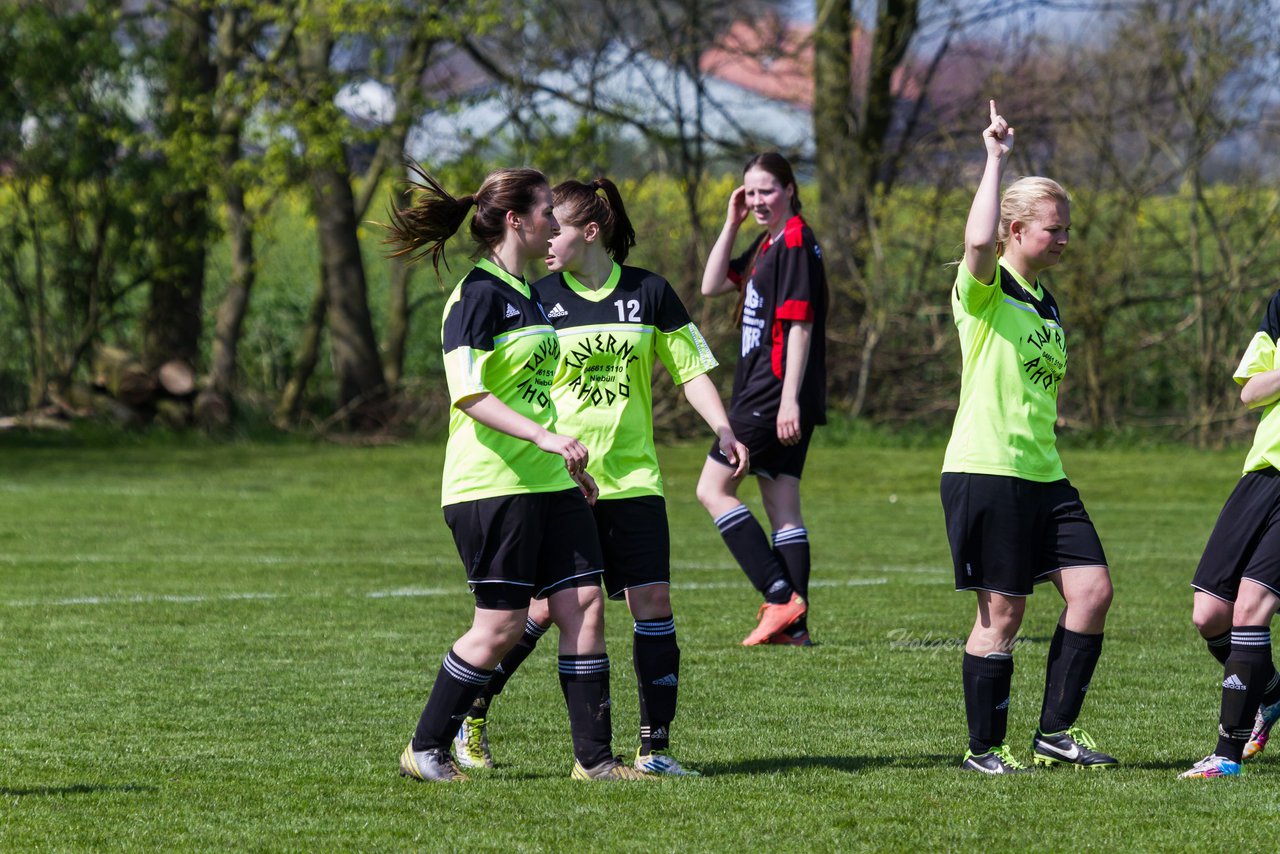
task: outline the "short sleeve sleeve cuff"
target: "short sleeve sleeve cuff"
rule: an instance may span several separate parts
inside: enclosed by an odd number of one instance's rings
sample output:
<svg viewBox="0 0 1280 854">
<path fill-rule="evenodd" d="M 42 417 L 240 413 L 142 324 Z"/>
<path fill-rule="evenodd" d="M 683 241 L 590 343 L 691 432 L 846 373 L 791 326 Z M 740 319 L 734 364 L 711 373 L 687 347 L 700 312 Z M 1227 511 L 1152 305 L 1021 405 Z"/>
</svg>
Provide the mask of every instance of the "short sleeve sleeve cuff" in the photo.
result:
<svg viewBox="0 0 1280 854">
<path fill-rule="evenodd" d="M 991 284 L 985 284 L 976 279 L 968 269 L 963 259 L 958 263 L 955 287 L 957 296 L 961 304 L 967 308 L 982 304 L 993 298 L 1000 289 L 995 286 L 1000 271 L 998 267 L 996 276 Z"/>
<path fill-rule="evenodd" d="M 799 300 L 787 300 L 778 307 L 776 314 L 777 320 L 801 322 L 814 322 L 815 315 L 811 302 Z"/>
<path fill-rule="evenodd" d="M 683 384 L 696 377 L 707 373 L 718 365 L 706 341 L 694 323 L 690 322 L 682 328 L 670 333 L 658 332 L 656 344 L 659 358 L 677 384 Z"/>
<path fill-rule="evenodd" d="M 1266 332 L 1259 330 L 1250 342 L 1233 376 L 1238 384 L 1243 385 L 1253 376 L 1274 368 L 1276 347 L 1274 339 Z"/>
<path fill-rule="evenodd" d="M 491 351 L 476 350 L 469 347 L 458 347 L 444 354 L 444 363 L 451 405 L 455 405 L 461 401 L 479 394 L 487 393 L 489 389 L 485 386 L 483 377 L 485 361 L 492 355 Z"/>
</svg>

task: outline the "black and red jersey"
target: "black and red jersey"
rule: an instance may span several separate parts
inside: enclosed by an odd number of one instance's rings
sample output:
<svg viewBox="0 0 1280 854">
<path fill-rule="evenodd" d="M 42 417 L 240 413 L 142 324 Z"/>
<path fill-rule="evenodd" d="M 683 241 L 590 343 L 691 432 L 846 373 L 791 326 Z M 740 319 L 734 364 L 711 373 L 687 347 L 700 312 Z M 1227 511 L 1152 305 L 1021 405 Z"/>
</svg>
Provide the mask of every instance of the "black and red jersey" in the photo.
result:
<svg viewBox="0 0 1280 854">
<path fill-rule="evenodd" d="M 741 345 L 735 375 L 730 413 L 734 418 L 771 422 L 776 420 L 782 390 L 786 356 L 787 331 L 791 322 L 813 323 L 809 356 L 799 395 L 802 424 L 826 424 L 826 395 L 825 330 L 828 299 L 824 263 L 813 232 L 798 214 L 787 221 L 778 240 L 767 234 L 760 235 L 745 252 L 730 262 L 729 279 L 744 290 Z"/>
</svg>

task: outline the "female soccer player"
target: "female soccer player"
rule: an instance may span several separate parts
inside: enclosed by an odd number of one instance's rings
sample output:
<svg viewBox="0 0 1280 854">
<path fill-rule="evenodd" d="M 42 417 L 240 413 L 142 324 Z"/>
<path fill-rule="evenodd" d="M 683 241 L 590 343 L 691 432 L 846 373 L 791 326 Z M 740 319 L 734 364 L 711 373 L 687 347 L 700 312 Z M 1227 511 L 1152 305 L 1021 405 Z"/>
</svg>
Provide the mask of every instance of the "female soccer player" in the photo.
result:
<svg viewBox="0 0 1280 854">
<path fill-rule="evenodd" d="M 590 184 L 567 180 L 553 190 L 555 216 L 560 225 L 545 262 L 552 273 L 533 285 L 559 335 L 562 356 L 551 391 L 562 428 L 577 435 L 591 453 L 588 469 L 600 491 L 593 510 L 604 553 L 605 585 L 611 599 L 625 598 L 634 618 L 633 661 L 639 687 L 640 743 L 633 767 L 649 773 L 679 776 L 693 774 L 668 753 L 670 728 L 676 709 L 680 662 L 670 595 L 670 544 L 662 482 L 653 438 L 652 383 L 654 361 L 661 361 L 693 407 L 716 434 L 718 447 L 740 476 L 746 469 L 748 452 L 735 438 L 719 395 L 707 372 L 718 364 L 675 292 L 660 275 L 623 264 L 636 238 L 616 185 L 602 177 Z M 539 603 L 534 603 L 522 641 L 503 661 L 456 737 L 455 748 L 460 764 L 470 767 L 491 766 L 486 729 L 489 702 L 533 648 L 554 617 Z"/>
<path fill-rule="evenodd" d="M 1211 754 L 1180 775 L 1184 778 L 1212 778 L 1242 774 L 1241 761 L 1261 753 L 1280 714 L 1280 680 L 1273 663 L 1269 625 L 1280 604 L 1280 475 L 1280 407 L 1280 367 L 1276 363 L 1276 349 L 1280 334 L 1280 296 L 1279 292 L 1271 298 L 1259 330 L 1253 337 L 1233 377 L 1241 386 L 1241 401 L 1251 408 L 1262 408 L 1262 417 L 1243 468 L 1243 476 L 1223 507 L 1192 581 L 1194 592 L 1193 620 L 1212 653 L 1224 667 L 1217 746 Z"/>
<path fill-rule="evenodd" d="M 811 549 L 800 506 L 800 480 L 813 429 L 826 421 L 825 324 L 827 309 L 827 286 L 820 248 L 800 213 L 801 203 L 791 164 L 778 153 L 764 153 L 747 162 L 743 183 L 730 196 L 725 224 L 710 253 L 700 288 L 707 297 L 740 290 L 741 340 L 729 414 L 733 431 L 750 449 L 750 472 L 758 476 L 762 499 L 773 530 L 772 543 L 736 492 L 744 476 L 716 445 L 711 449 L 697 487 L 698 498 L 713 518 L 727 546 L 764 600 L 757 615 L 757 626 L 742 642 L 745 646 L 767 643 L 811 645 L 806 621 Z M 730 258 L 735 239 L 748 214 L 764 229 L 742 256 Z"/>
<path fill-rule="evenodd" d="M 1066 480 L 1056 446 L 1057 394 L 1067 359 L 1065 332 L 1054 299 L 1038 280 L 1039 274 L 1057 264 L 1068 242 L 1070 222 L 1069 196 L 1057 183 L 1045 178 L 1022 178 L 1000 195 L 1000 186 L 1015 134 L 991 101 L 990 124 L 982 134 L 988 158 L 965 228 L 964 253 L 950 298 L 963 354 L 960 401 L 943 467 L 941 494 L 958 589 L 977 592 L 977 617 L 964 649 L 963 684 L 970 743 L 961 768 L 995 775 L 1026 770 L 1005 745 L 1015 639 L 1034 583 L 1050 580 L 1066 602 L 1048 652 L 1045 690 L 1039 724 L 1032 740 L 1033 761 L 1039 765 L 1067 764 L 1094 769 L 1115 766 L 1116 759 L 1097 751 L 1091 738 L 1075 724 L 1101 650 L 1105 618 L 1113 593 L 1102 545 L 1075 488 Z"/>
<path fill-rule="evenodd" d="M 465 779 L 449 754 L 449 745 L 474 698 L 492 677 L 496 666 L 522 635 L 531 598 L 544 599 L 561 630 L 559 668 L 570 721 L 575 758 L 574 779 L 638 779 L 644 776 L 612 756 L 608 662 L 603 637 L 603 598 L 598 584 L 603 560 L 586 494 L 594 498 L 595 487 L 586 471 L 588 451 L 577 439 L 557 433 L 556 410 L 549 394 L 560 352 L 557 335 L 521 272 L 529 262 L 544 255 L 558 228 L 546 177 L 532 169 L 501 169 L 490 174 L 476 193 L 456 199 L 419 169 L 418 198 L 410 208 L 392 211 L 387 241 L 412 260 L 429 255 L 437 269 L 441 252 L 474 205 L 470 228 L 481 258 L 455 289 L 445 304 L 442 337 L 451 408 L 443 477 L 442 504 L 476 601 L 473 623 L 445 656 L 413 737 L 400 758 L 400 774 L 420 780 L 447 781 Z"/>
</svg>

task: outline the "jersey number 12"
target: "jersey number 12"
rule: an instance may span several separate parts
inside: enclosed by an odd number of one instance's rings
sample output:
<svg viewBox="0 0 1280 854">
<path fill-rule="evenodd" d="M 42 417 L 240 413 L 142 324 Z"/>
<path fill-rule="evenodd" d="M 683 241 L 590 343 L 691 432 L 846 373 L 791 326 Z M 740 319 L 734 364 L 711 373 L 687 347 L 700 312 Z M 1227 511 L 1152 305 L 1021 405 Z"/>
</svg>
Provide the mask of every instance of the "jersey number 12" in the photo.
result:
<svg viewBox="0 0 1280 854">
<path fill-rule="evenodd" d="M 639 300 L 629 300 L 625 301 L 625 307 L 623 299 L 615 300 L 615 305 L 618 309 L 619 321 L 624 322 L 641 322 Z"/>
</svg>

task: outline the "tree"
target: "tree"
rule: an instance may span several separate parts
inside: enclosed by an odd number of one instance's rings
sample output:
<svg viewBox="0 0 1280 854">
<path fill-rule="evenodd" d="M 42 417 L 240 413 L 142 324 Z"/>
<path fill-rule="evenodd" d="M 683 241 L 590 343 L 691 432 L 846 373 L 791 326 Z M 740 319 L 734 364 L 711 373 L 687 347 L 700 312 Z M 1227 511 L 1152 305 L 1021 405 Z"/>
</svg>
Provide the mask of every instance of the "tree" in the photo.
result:
<svg viewBox="0 0 1280 854">
<path fill-rule="evenodd" d="M 131 91 L 139 56 L 129 54 L 114 24 L 117 12 L 113 3 L 91 0 L 66 9 L 46 4 L 22 4 L 1 9 L 5 58 L 10 71 L 5 84 L 14 98 L 3 118 L 21 133 L 6 137 L 0 157 L 11 171 L 7 186 L 14 203 L 0 211 L 0 264 L 22 320 L 30 366 L 28 404 L 34 406 L 66 391 L 94 345 L 108 335 L 124 337 L 130 298 L 152 275 L 156 255 L 149 251 L 155 235 L 144 219 L 153 201 L 155 165 L 138 143 L 145 130 L 131 110 Z"/>
<path fill-rule="evenodd" d="M 1243 345 L 1242 331 L 1256 327 L 1261 297 L 1280 283 L 1275 266 L 1279 251 L 1280 199 L 1267 178 L 1268 157 L 1241 158 L 1242 151 L 1275 151 L 1276 131 L 1265 115 L 1278 96 L 1273 73 L 1279 32 L 1269 11 L 1244 0 L 1134 4 L 1119 16 L 1107 37 L 1075 58 L 1051 86 L 1070 78 L 1058 155 L 1080 187 L 1089 250 L 1064 282 L 1077 306 L 1083 383 L 1083 421 L 1092 431 L 1116 426 L 1121 413 L 1160 422 L 1176 411 L 1175 423 L 1203 445 L 1241 415 L 1234 390 L 1223 376 Z M 1150 46 L 1141 53 L 1120 48 L 1138 43 Z"/>
<path fill-rule="evenodd" d="M 203 302 L 206 249 L 214 229 L 209 210 L 210 151 L 213 134 L 211 105 L 218 76 L 210 57 L 211 21 L 204 4 L 198 0 L 175 0 L 158 8 L 155 19 L 147 16 L 137 21 L 142 27 L 162 25 L 164 34 L 157 46 L 160 71 L 157 81 L 155 135 L 149 146 L 159 159 L 151 173 L 155 204 L 148 207 L 156 237 L 154 243 L 155 261 L 149 283 L 149 298 L 144 320 L 144 363 L 153 367 L 174 359 L 194 366 L 199 361 L 203 328 Z M 138 45 L 148 34 L 141 27 L 133 36 Z"/>
<path fill-rule="evenodd" d="M 349 412 L 352 423 L 373 427 L 382 421 L 388 388 L 369 310 L 364 263 L 359 242 L 359 229 L 381 179 L 391 165 L 404 158 L 404 145 L 423 100 L 419 82 L 448 13 L 464 13 L 459 4 L 445 3 L 424 14 L 416 16 L 412 7 L 389 0 L 337 0 L 313 6 L 298 31 L 295 54 L 282 72 L 293 99 L 293 118 L 304 149 L 303 164 L 310 190 L 321 250 L 320 288 L 313 302 L 295 370 L 276 413 L 280 421 L 295 417 L 315 358 L 320 316 L 327 319 L 340 411 Z M 381 138 L 362 176 L 352 171 L 348 139 L 361 136 L 335 103 L 338 90 L 356 75 L 381 74 L 385 62 L 389 92 L 394 100 L 394 117 L 388 127 L 379 129 Z M 368 61 L 353 61 L 347 69 L 335 61 L 335 49 L 341 47 L 351 59 L 367 49 Z"/>
</svg>

